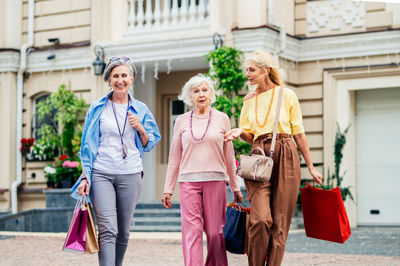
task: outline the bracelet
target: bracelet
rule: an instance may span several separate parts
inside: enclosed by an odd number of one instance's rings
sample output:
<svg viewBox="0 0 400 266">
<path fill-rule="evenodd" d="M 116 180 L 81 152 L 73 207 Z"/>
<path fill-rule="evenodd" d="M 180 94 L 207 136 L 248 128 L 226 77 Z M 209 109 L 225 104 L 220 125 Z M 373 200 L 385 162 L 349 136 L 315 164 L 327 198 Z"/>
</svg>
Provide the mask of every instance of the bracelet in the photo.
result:
<svg viewBox="0 0 400 266">
<path fill-rule="evenodd" d="M 83 180 L 87 180 L 87 178 L 85 177 L 83 177 L 82 176 L 81 181 Z"/>
<path fill-rule="evenodd" d="M 142 138 L 147 135 L 147 132 L 146 132 L 141 135 L 138 136 L 141 138 Z"/>
</svg>

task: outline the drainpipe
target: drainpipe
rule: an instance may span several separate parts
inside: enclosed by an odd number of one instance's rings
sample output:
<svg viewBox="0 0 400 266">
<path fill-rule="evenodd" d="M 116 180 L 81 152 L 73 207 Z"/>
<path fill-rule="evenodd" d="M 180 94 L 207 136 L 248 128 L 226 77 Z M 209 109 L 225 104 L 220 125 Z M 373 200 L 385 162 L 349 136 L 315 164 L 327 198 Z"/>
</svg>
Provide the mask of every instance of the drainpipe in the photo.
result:
<svg viewBox="0 0 400 266">
<path fill-rule="evenodd" d="M 20 142 L 21 137 L 22 139 L 22 120 L 23 98 L 23 75 L 25 71 L 26 67 L 27 53 L 27 49 L 33 46 L 34 40 L 33 36 L 34 34 L 34 0 L 28 0 L 28 41 L 21 46 L 20 51 L 20 62 L 19 69 L 17 75 L 17 108 L 16 131 L 16 180 L 12 183 L 11 188 L 11 207 L 12 213 L 18 213 L 18 198 L 17 191 L 18 187 L 22 182 L 22 156 L 19 150 Z"/>
<path fill-rule="evenodd" d="M 282 24 L 276 21 L 274 21 L 274 11 L 275 1 L 273 0 L 269 0 L 268 3 L 268 24 L 274 27 L 279 29 L 280 39 L 280 43 L 279 50 L 276 52 L 274 54 L 276 61 L 279 66 L 279 55 L 283 53 L 286 48 L 286 32 L 285 25 Z"/>
</svg>

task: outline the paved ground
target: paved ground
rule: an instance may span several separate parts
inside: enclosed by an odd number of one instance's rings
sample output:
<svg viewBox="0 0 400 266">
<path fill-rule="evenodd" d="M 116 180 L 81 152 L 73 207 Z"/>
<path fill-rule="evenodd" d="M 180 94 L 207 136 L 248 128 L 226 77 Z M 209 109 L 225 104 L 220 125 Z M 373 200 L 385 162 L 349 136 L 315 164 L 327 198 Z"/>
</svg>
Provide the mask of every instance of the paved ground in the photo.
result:
<svg viewBox="0 0 400 266">
<path fill-rule="evenodd" d="M 346 254 L 353 255 L 357 254 L 364 255 L 389 256 L 394 256 L 400 258 L 400 227 L 361 227 L 352 229 L 352 234 L 344 244 L 334 243 L 306 237 L 304 232 L 293 233 L 289 234 L 286 251 L 291 252 L 318 253 L 341 254 Z"/>
<path fill-rule="evenodd" d="M 352 235 L 345 244 L 337 244 L 305 237 L 304 231 L 298 230 L 290 232 L 283 265 L 384 265 L 400 265 L 400 227 L 390 228 L 364 228 L 353 229 Z M 47 265 L 97 265 L 97 255 L 82 255 L 60 251 L 66 234 L 61 234 L 0 232 L 0 265 L 26 266 Z M 124 265 L 149 265 L 154 266 L 183 265 L 183 260 L 181 248 L 180 233 L 133 233 L 129 244 Z M 228 254 L 229 265 L 247 265 L 247 258 L 243 255 Z"/>
</svg>

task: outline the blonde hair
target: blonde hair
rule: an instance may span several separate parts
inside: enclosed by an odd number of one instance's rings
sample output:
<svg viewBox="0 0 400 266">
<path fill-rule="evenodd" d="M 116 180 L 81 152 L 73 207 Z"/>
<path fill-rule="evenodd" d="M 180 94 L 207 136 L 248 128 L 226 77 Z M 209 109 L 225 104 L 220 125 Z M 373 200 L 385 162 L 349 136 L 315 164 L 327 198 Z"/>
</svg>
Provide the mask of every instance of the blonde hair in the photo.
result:
<svg viewBox="0 0 400 266">
<path fill-rule="evenodd" d="M 268 67 L 271 69 L 268 75 L 272 82 L 279 86 L 283 86 L 284 84 L 281 73 L 279 67 L 274 58 L 269 52 L 261 50 L 257 50 L 252 53 L 248 56 L 246 57 L 246 61 L 251 61 L 261 68 L 264 69 Z"/>
<path fill-rule="evenodd" d="M 193 106 L 193 102 L 192 104 L 190 96 L 191 89 L 196 87 L 200 85 L 204 82 L 206 83 L 209 88 L 211 92 L 210 101 L 210 105 L 214 103 L 216 100 L 215 90 L 213 84 L 212 80 L 209 77 L 199 73 L 199 74 L 196 75 L 190 78 L 184 85 L 179 96 L 178 95 L 178 99 L 184 101 L 184 103 L 190 106 Z"/>
</svg>

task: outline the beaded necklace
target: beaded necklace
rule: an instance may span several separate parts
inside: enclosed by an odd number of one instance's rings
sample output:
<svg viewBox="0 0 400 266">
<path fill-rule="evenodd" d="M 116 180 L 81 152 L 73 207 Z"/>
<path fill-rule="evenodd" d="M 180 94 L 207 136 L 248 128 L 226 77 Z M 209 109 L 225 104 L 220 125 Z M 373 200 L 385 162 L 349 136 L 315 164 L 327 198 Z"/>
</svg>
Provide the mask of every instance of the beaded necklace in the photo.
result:
<svg viewBox="0 0 400 266">
<path fill-rule="evenodd" d="M 193 133 L 192 123 L 193 117 L 194 109 L 192 109 L 190 119 L 190 132 L 192 137 L 195 142 L 199 142 L 203 141 L 207 132 L 209 128 L 209 126 L 211 122 L 212 109 L 210 106 L 209 116 L 207 125 L 206 129 L 204 133 L 200 139 L 196 138 Z"/>
<path fill-rule="evenodd" d="M 266 125 L 270 112 L 274 97 L 275 93 L 275 83 L 273 86 L 273 90 L 272 95 L 269 106 L 266 118 L 265 119 L 263 124 L 261 126 L 258 120 L 257 105 L 257 98 L 258 94 L 256 94 L 255 111 L 256 121 L 258 126 L 260 127 L 264 127 Z"/>
</svg>

